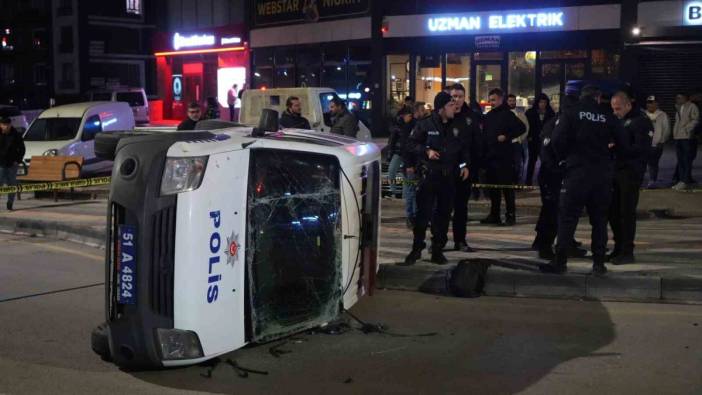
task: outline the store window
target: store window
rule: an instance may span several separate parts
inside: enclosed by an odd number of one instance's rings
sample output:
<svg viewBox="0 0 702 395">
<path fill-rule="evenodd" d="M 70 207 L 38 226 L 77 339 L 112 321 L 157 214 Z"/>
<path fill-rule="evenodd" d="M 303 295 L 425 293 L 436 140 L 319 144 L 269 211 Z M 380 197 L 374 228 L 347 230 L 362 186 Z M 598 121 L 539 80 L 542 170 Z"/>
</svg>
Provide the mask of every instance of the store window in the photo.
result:
<svg viewBox="0 0 702 395">
<path fill-rule="evenodd" d="M 587 50 L 563 50 L 559 51 L 540 51 L 540 59 L 544 60 L 547 59 L 578 59 L 587 58 Z"/>
<path fill-rule="evenodd" d="M 386 108 L 390 114 L 394 114 L 398 111 L 401 104 L 406 96 L 410 96 L 409 61 L 409 55 L 388 55 L 386 58 L 388 72 L 386 78 L 387 93 L 388 93 Z"/>
<path fill-rule="evenodd" d="M 478 52 L 474 53 L 474 59 L 477 61 L 500 61 L 504 59 L 504 54 L 501 52 Z"/>
<path fill-rule="evenodd" d="M 427 106 L 433 105 L 433 100 L 437 93 L 442 90 L 442 76 L 441 72 L 440 55 L 436 55 L 420 56 L 417 58 L 415 100 L 427 103 Z"/>
<path fill-rule="evenodd" d="M 274 87 L 274 54 L 272 50 L 268 49 L 258 49 L 253 52 L 254 62 L 254 70 L 252 82 L 253 88 L 267 88 Z"/>
<path fill-rule="evenodd" d="M 508 75 L 508 93 L 513 94 L 517 97 L 517 106 L 524 108 L 530 107 L 534 99 L 535 87 L 536 83 L 535 78 L 536 51 L 527 51 L 525 52 L 509 52 Z"/>
<path fill-rule="evenodd" d="M 593 50 L 591 57 L 591 72 L 594 79 L 614 79 L 618 78 L 619 74 L 620 54 L 609 50 Z"/>
<path fill-rule="evenodd" d="M 469 54 L 453 53 L 446 54 L 446 84 L 450 86 L 457 83 L 463 85 L 466 90 L 466 101 L 470 100 L 469 96 L 470 68 L 471 63 Z"/>
<path fill-rule="evenodd" d="M 316 87 L 320 86 L 320 72 L 322 61 L 322 51 L 318 48 L 314 48 L 312 49 L 306 49 L 298 51 L 297 56 L 297 70 L 298 86 L 303 87 Z"/>
<path fill-rule="evenodd" d="M 323 86 L 332 88 L 339 93 L 346 92 L 347 88 L 347 80 L 346 76 L 347 68 L 347 64 L 346 60 L 347 54 L 347 47 L 335 47 L 324 48 L 324 60 L 322 70 L 322 84 Z"/>
<path fill-rule="evenodd" d="M 348 89 L 346 93 L 346 98 L 348 107 L 357 117 L 362 122 L 369 127 L 371 120 L 371 110 L 372 104 L 370 98 L 371 83 L 370 81 L 371 65 L 370 54 L 366 47 L 349 47 L 348 74 Z"/>
<path fill-rule="evenodd" d="M 501 74 L 502 66 L 499 64 L 478 64 L 476 67 L 476 90 L 477 100 L 480 104 L 484 112 L 487 112 L 491 109 L 488 102 L 488 98 L 489 92 L 493 89 L 501 87 Z"/>
<path fill-rule="evenodd" d="M 275 86 L 278 88 L 295 87 L 295 55 L 293 50 L 278 50 L 275 55 L 275 68 L 276 72 L 275 79 Z"/>
<path fill-rule="evenodd" d="M 554 111 L 558 111 L 560 107 L 560 98 L 562 86 L 563 63 L 546 63 L 541 66 L 542 92 L 549 97 L 551 105 Z"/>
</svg>

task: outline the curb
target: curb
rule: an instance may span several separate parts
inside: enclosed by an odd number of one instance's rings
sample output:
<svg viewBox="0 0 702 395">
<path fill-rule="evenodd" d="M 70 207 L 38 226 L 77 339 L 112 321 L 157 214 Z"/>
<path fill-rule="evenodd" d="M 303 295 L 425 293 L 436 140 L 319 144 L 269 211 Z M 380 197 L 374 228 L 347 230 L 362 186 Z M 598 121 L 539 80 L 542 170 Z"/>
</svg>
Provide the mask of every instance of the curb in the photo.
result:
<svg viewBox="0 0 702 395">
<path fill-rule="evenodd" d="M 505 269 L 492 264 L 487 273 L 484 295 L 491 296 L 528 297 L 543 298 L 580 299 L 609 301 L 702 304 L 702 279 L 679 277 L 668 278 L 655 276 L 617 275 L 608 274 L 605 278 L 582 274 L 550 275 L 534 271 Z M 451 294 L 447 288 L 447 281 L 450 270 L 456 265 L 449 265 L 439 268 L 428 266 L 405 267 L 385 264 L 380 266 L 377 288 L 384 289 L 406 290 L 445 295 Z"/>
<path fill-rule="evenodd" d="M 103 249 L 105 248 L 105 228 L 99 229 L 99 227 L 81 226 L 72 225 L 53 221 L 33 220 L 9 218 L 0 218 L 0 231 L 23 235 L 52 237 L 61 240 L 65 240 Z"/>
</svg>

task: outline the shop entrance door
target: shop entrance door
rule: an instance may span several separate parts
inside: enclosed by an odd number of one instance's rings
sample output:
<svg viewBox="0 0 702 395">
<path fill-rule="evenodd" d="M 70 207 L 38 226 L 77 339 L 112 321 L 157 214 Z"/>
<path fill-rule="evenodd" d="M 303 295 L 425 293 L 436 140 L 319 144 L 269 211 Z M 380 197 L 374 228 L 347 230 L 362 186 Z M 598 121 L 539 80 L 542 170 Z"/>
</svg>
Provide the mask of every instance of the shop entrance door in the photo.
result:
<svg viewBox="0 0 702 395">
<path fill-rule="evenodd" d="M 491 90 L 497 88 L 503 88 L 503 67 L 501 62 L 475 62 L 474 73 L 475 73 L 473 77 L 476 84 L 475 89 L 476 95 L 476 99 L 480 105 L 484 113 L 490 111 L 491 107 L 488 102 L 488 95 Z"/>
<path fill-rule="evenodd" d="M 183 65 L 183 101 L 186 105 L 192 102 L 196 102 L 201 103 L 203 95 L 203 63 L 187 63 Z"/>
<path fill-rule="evenodd" d="M 581 80 L 585 78 L 586 68 L 585 61 L 563 60 L 557 61 L 547 61 L 540 64 L 541 87 L 541 91 L 549 97 L 554 111 L 558 111 L 560 107 L 561 98 L 564 94 L 567 80 Z"/>
</svg>

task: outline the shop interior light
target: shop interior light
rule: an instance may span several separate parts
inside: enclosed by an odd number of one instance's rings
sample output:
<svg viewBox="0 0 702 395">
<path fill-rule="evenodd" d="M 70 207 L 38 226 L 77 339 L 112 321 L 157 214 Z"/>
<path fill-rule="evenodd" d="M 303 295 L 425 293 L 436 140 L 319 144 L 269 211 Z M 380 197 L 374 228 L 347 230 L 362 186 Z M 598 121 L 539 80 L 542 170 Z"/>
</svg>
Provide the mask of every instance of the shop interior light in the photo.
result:
<svg viewBox="0 0 702 395">
<path fill-rule="evenodd" d="M 635 26 L 632 30 L 632 34 L 635 36 L 639 36 L 641 33 L 641 28 L 637 26 Z"/>
<path fill-rule="evenodd" d="M 157 52 L 153 54 L 156 56 L 172 56 L 179 55 L 200 54 L 215 53 L 228 52 L 243 51 L 247 48 L 243 46 L 239 46 L 237 47 L 233 47 L 219 48 L 209 49 L 189 50 L 177 51 L 161 52 Z"/>
</svg>

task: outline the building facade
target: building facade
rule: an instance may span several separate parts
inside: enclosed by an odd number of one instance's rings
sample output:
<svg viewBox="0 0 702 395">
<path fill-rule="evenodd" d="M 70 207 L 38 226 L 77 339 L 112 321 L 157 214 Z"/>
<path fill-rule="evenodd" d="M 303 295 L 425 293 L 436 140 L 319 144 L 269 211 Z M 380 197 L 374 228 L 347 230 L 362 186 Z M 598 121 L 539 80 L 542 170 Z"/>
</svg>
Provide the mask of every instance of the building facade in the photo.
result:
<svg viewBox="0 0 702 395">
<path fill-rule="evenodd" d="M 164 3 L 166 18 L 152 39 L 156 66 L 158 99 L 153 102 L 155 109 L 152 113 L 152 121 L 184 119 L 187 105 L 192 102 L 197 102 L 206 107 L 216 106 L 221 118 L 229 120 L 228 93 L 235 83 L 238 89 L 244 89 L 249 71 L 249 57 L 247 31 L 245 23 L 245 5 L 243 1 L 229 0 L 171 0 Z"/>
<path fill-rule="evenodd" d="M 556 110 L 569 80 L 608 80 L 631 83 L 644 95 L 667 82 L 652 82 L 650 68 L 658 69 L 668 61 L 652 61 L 648 34 L 658 38 L 675 33 L 680 47 L 698 45 L 699 28 L 694 25 L 682 27 L 684 8 L 691 3 L 693 8 L 687 11 L 696 24 L 696 2 L 672 1 L 668 2 L 580 0 L 566 2 L 551 0 L 495 0 L 488 2 L 468 2 L 455 0 L 411 2 L 333 1 L 282 2 L 261 0 L 251 2 L 252 87 L 325 86 L 336 89 L 365 122 L 371 123 L 375 135 L 385 133 L 388 118 L 407 95 L 430 104 L 436 93 L 448 84 L 461 83 L 466 87 L 468 97 L 488 110 L 486 99 L 490 89 L 498 87 L 517 96 L 519 107 L 529 107 L 537 93 L 548 94 Z M 675 17 L 666 31 L 649 27 L 651 16 L 659 16 L 662 8 Z M 686 74 L 664 78 L 677 78 L 677 84 L 689 84 Z"/>
<path fill-rule="evenodd" d="M 0 15 L 0 104 L 9 104 L 18 106 L 22 109 L 31 109 L 44 108 L 48 105 L 52 90 L 51 87 L 53 79 L 51 64 L 51 14 L 49 10 L 49 0 L 34 0 L 28 1 L 5 0 L 0 2 L 0 7 L 3 11 Z"/>
</svg>

